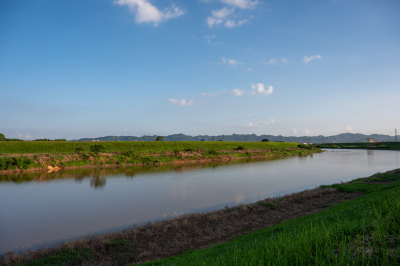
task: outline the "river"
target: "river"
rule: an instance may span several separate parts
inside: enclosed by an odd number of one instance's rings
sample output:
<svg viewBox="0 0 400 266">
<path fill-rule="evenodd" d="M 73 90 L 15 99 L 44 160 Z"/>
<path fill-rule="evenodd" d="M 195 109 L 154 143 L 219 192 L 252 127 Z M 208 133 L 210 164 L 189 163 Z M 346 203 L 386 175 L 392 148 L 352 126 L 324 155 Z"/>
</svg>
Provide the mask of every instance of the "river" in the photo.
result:
<svg viewBox="0 0 400 266">
<path fill-rule="evenodd" d="M 293 157 L 279 160 L 263 162 L 252 162 L 229 165 L 171 169 L 157 168 L 149 168 L 141 169 L 133 168 L 106 170 L 85 170 L 73 172 L 29 175 L 20 178 L 18 183 L 0 175 L 0 253 L 52 245 L 60 241 L 87 235 L 119 230 L 132 226 L 195 212 L 202 212 L 255 201 L 269 197 L 275 197 L 316 187 L 323 184 L 331 184 L 368 176 L 377 172 L 382 172 L 400 167 L 400 151 L 334 150 L 327 150 L 322 153 L 304 157 Z"/>
</svg>

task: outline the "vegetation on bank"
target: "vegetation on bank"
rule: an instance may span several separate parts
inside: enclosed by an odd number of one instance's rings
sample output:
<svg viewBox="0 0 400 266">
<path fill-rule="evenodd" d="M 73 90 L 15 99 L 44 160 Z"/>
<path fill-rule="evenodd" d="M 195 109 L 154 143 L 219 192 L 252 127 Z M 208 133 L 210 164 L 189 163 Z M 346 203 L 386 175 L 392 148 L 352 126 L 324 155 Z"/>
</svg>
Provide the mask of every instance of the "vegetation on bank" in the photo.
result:
<svg viewBox="0 0 400 266">
<path fill-rule="evenodd" d="M 376 142 L 370 143 L 364 142 L 362 143 L 334 143 L 318 144 L 314 145 L 319 148 L 344 149 L 359 149 L 380 150 L 400 150 L 400 142 Z"/>
<path fill-rule="evenodd" d="M 49 167 L 81 167 L 89 165 L 101 166 L 132 165 L 152 165 L 180 163 L 193 163 L 215 161 L 227 161 L 241 159 L 261 158 L 272 159 L 295 155 L 305 155 L 320 151 L 319 149 L 307 145 L 292 143 L 250 142 L 167 142 L 160 141 L 144 142 L 64 142 L 34 141 L 36 142 L 0 142 L 0 170 L 16 170 L 43 169 Z"/>
<path fill-rule="evenodd" d="M 238 237 L 232 241 L 205 249 L 189 251 L 181 255 L 147 263 L 144 265 L 295 265 L 400 265 L 400 168 L 386 173 L 376 174 L 368 178 L 362 178 L 346 183 L 322 187 L 339 190 L 346 193 L 361 192 L 366 194 L 359 198 L 338 204 L 323 211 L 277 225 Z M 100 250 L 93 250 L 86 245 L 65 245 L 64 248 L 51 251 L 37 252 L 35 260 L 27 261 L 16 255 L 3 256 L 3 263 L 10 264 L 25 261 L 22 265 L 89 265 L 94 262 L 99 262 L 97 257 Z M 107 261 L 114 263 L 118 261 L 125 264 L 131 260 L 136 247 L 125 238 L 106 241 L 106 246 L 102 246 L 102 251 L 106 257 Z M 274 202 L 267 202 L 261 207 L 280 211 L 279 202 L 285 198 L 279 198 Z M 251 208 L 251 205 L 246 206 L 242 208 Z M 294 202 L 298 198 L 295 193 Z M 230 212 L 230 208 L 225 211 Z M 109 260 L 110 255 L 113 259 Z"/>
</svg>

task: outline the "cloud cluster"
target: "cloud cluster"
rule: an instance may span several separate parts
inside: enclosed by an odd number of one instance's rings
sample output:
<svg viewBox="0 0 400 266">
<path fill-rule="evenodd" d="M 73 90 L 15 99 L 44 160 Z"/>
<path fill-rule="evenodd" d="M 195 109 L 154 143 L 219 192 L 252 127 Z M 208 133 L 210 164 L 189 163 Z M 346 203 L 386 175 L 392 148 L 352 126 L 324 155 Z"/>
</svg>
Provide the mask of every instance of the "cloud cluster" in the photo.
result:
<svg viewBox="0 0 400 266">
<path fill-rule="evenodd" d="M 264 84 L 262 83 L 259 83 L 255 84 L 251 84 L 252 94 L 268 95 L 272 94 L 274 90 L 273 86 L 269 85 L 267 89 L 266 89 Z"/>
<path fill-rule="evenodd" d="M 234 59 L 222 57 L 222 59 L 220 63 L 221 64 L 228 64 L 234 66 L 241 64 L 243 63 L 239 61 Z"/>
<path fill-rule="evenodd" d="M 227 28 L 233 28 L 241 26 L 248 22 L 248 19 L 238 19 L 235 13 L 235 9 L 251 9 L 255 7 L 258 3 L 258 1 L 248 0 L 221 0 L 221 2 L 228 5 L 220 9 L 211 11 L 211 16 L 207 17 L 207 25 L 211 28 L 217 26 L 223 26 Z"/>
<path fill-rule="evenodd" d="M 211 44 L 212 40 L 216 39 L 216 35 L 205 35 L 204 37 L 207 41 L 208 44 Z"/>
<path fill-rule="evenodd" d="M 185 107 L 185 106 L 189 106 L 193 104 L 193 100 L 182 99 L 178 99 L 170 98 L 167 100 L 172 104 L 173 104 Z"/>
<path fill-rule="evenodd" d="M 310 130 L 306 128 L 307 129 L 302 129 L 292 128 L 291 130 L 293 134 L 299 136 L 299 135 L 304 136 L 310 135 L 311 131 L 312 130 Z"/>
<path fill-rule="evenodd" d="M 288 62 L 288 59 L 286 58 L 276 59 L 278 58 L 271 58 L 266 62 L 269 64 L 271 64 L 284 63 L 284 64 Z"/>
<path fill-rule="evenodd" d="M 258 3 L 258 1 L 246 0 L 221 0 L 221 2 L 222 2 L 229 5 L 240 8 L 244 9 L 248 9 L 255 8 Z"/>
<path fill-rule="evenodd" d="M 258 123 L 250 122 L 248 124 L 249 127 L 257 128 L 264 127 L 271 125 L 275 123 L 275 119 L 273 118 L 271 118 L 266 121 Z"/>
<path fill-rule="evenodd" d="M 244 93 L 244 91 L 236 88 L 234 89 L 233 90 L 233 95 L 236 96 L 242 96 Z"/>
<path fill-rule="evenodd" d="M 314 60 L 318 60 L 322 59 L 322 55 L 321 57 L 318 53 L 317 55 L 308 56 L 304 56 L 303 61 L 303 62 L 307 64 Z"/>
<path fill-rule="evenodd" d="M 128 6 L 131 11 L 134 14 L 136 23 L 152 23 L 156 26 L 161 22 L 174 18 L 184 15 L 184 11 L 178 7 L 174 5 L 165 9 L 162 11 L 152 4 L 151 4 L 149 0 L 116 0 L 115 3 L 121 6 Z"/>
<path fill-rule="evenodd" d="M 232 94 L 234 96 L 242 96 L 246 94 L 251 95 L 269 95 L 273 94 L 274 90 L 274 87 L 271 85 L 270 84 L 267 88 L 264 83 L 255 83 L 257 84 L 252 83 L 251 86 L 250 90 L 247 91 L 238 89 L 237 88 L 233 89 Z"/>
</svg>

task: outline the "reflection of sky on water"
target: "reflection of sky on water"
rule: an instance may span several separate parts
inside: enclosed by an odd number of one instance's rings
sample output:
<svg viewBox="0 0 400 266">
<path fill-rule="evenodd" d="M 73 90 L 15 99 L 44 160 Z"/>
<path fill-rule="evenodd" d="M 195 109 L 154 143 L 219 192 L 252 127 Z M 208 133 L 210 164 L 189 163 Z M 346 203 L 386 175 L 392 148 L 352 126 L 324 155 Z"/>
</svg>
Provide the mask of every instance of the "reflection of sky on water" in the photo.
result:
<svg viewBox="0 0 400 266">
<path fill-rule="evenodd" d="M 210 210 L 258 200 L 267 197 L 273 197 L 318 186 L 370 175 L 379 171 L 384 171 L 400 167 L 400 152 L 392 151 L 342 150 L 331 150 L 313 156 L 288 158 L 282 160 L 193 169 L 185 171 L 158 171 L 127 170 L 126 175 L 122 170 L 99 171 L 88 174 L 83 172 L 74 176 L 58 178 L 56 174 L 50 179 L 45 175 L 39 183 L 34 181 L 20 183 L 0 182 L 0 251 L 24 247 L 27 244 L 38 244 L 127 226 L 179 215 L 190 212 Z"/>
</svg>

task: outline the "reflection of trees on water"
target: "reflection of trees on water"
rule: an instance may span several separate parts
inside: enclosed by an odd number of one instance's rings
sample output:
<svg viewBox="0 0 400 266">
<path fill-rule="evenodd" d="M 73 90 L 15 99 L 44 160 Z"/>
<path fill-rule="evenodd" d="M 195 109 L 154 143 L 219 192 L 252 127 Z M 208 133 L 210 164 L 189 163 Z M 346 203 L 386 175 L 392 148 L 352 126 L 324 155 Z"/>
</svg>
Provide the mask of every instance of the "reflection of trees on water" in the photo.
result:
<svg viewBox="0 0 400 266">
<path fill-rule="evenodd" d="M 253 162 L 259 160 L 237 160 L 229 163 L 225 162 L 221 163 L 216 162 L 204 164 L 204 163 L 189 165 L 182 165 L 178 166 L 172 165 L 160 165 L 154 166 L 106 168 L 75 169 L 64 170 L 50 173 L 45 171 L 30 173 L 18 172 L 6 175 L 0 175 L 0 182 L 26 183 L 27 182 L 47 182 L 60 179 L 74 179 L 76 183 L 82 183 L 85 179 L 90 178 L 90 186 L 96 189 L 103 188 L 106 184 L 106 179 L 115 176 L 119 176 L 123 175 L 128 179 L 132 179 L 139 174 L 148 174 L 162 172 L 174 171 L 177 173 L 183 173 L 184 171 L 207 167 L 215 168 L 220 166 L 224 166 L 230 164 L 240 164 L 246 162 Z"/>
<path fill-rule="evenodd" d="M 94 189 L 98 189 L 104 187 L 106 184 L 106 180 L 105 176 L 95 176 L 91 178 L 90 182 L 90 186 L 96 188 Z"/>
</svg>

